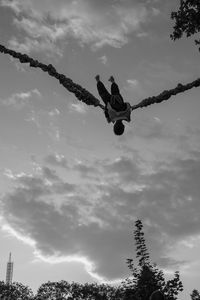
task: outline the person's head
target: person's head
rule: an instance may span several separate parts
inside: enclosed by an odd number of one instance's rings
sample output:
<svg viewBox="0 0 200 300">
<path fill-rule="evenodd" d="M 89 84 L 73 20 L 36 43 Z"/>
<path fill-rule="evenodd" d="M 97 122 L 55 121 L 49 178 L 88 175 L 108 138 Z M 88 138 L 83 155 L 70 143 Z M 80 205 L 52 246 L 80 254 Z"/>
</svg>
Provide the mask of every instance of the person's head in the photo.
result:
<svg viewBox="0 0 200 300">
<path fill-rule="evenodd" d="M 116 121 L 113 127 L 114 133 L 117 135 L 122 135 L 124 132 L 125 127 L 123 123 L 122 124 L 122 120 L 117 120 L 119 121 Z"/>
</svg>

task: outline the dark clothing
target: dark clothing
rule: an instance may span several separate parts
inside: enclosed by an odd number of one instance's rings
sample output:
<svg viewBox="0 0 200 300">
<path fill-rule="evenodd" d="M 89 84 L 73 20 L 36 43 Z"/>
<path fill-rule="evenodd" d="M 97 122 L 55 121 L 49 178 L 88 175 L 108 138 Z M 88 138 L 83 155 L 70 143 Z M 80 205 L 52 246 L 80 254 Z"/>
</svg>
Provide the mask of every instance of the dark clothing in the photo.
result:
<svg viewBox="0 0 200 300">
<path fill-rule="evenodd" d="M 114 82 L 111 84 L 111 95 L 120 95 L 122 97 L 120 94 L 119 88 L 117 84 Z"/>
<path fill-rule="evenodd" d="M 106 106 L 109 101 L 110 103 L 111 95 L 108 91 L 104 85 L 101 81 L 98 81 L 97 84 L 97 89 L 100 96 L 105 104 Z"/>
<path fill-rule="evenodd" d="M 119 112 L 120 111 L 124 111 L 122 110 L 126 109 L 126 104 L 125 104 L 123 99 L 121 95 L 117 84 L 114 81 L 111 85 L 111 95 L 108 91 L 104 85 L 101 81 L 98 81 L 97 83 L 97 87 L 99 94 L 106 106 L 108 102 L 111 104 L 112 108 Z M 116 102 L 115 99 L 115 98 L 111 96 L 117 96 L 115 95 L 121 96 L 116 98 Z"/>
<path fill-rule="evenodd" d="M 112 122 L 114 123 L 118 120 L 124 120 L 128 122 L 130 122 L 130 116 L 131 112 L 129 103 L 125 103 L 122 96 L 121 95 L 117 84 L 114 81 L 111 85 L 111 94 L 109 93 L 104 85 L 101 81 L 97 81 L 97 88 L 100 96 L 105 104 L 105 116 L 108 122 Z"/>
</svg>

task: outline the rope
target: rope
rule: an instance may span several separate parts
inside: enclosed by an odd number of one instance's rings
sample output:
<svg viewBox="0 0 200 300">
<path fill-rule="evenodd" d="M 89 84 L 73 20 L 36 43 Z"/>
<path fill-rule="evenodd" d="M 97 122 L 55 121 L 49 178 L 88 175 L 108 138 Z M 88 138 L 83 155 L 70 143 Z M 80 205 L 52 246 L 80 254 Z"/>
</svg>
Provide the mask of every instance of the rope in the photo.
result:
<svg viewBox="0 0 200 300">
<path fill-rule="evenodd" d="M 95 97 L 88 91 L 79 85 L 75 83 L 69 78 L 62 74 L 59 74 L 54 67 L 50 64 L 48 65 L 41 63 L 25 54 L 22 54 L 13 50 L 11 50 L 0 44 L 0 52 L 11 55 L 13 57 L 19 59 L 21 63 L 29 63 L 31 67 L 40 68 L 45 72 L 59 80 L 60 84 L 62 84 L 69 92 L 74 93 L 77 99 L 83 102 L 88 105 L 92 105 L 96 107 L 98 106 L 104 110 L 105 108 L 96 97 Z M 149 97 L 144 99 L 136 105 L 131 106 L 131 109 L 134 110 L 148 106 L 157 103 L 168 100 L 171 96 L 175 96 L 176 94 L 181 93 L 194 87 L 200 87 L 200 78 L 192 82 L 184 85 L 179 83 L 174 89 L 166 90 L 161 93 L 157 96 Z"/>
<path fill-rule="evenodd" d="M 88 91 L 79 85 L 75 83 L 69 78 L 62 74 L 59 74 L 56 70 L 51 64 L 47 65 L 39 62 L 40 61 L 35 60 L 27 55 L 26 54 L 22 54 L 13 50 L 11 50 L 0 44 L 0 52 L 11 55 L 13 57 L 18 59 L 22 63 L 29 63 L 31 68 L 32 67 L 39 68 L 43 70 L 44 72 L 48 72 L 49 75 L 59 80 L 60 84 L 64 86 L 67 90 L 75 95 L 77 99 L 83 102 L 88 105 L 92 105 L 96 107 L 98 106 L 104 110 L 105 109 L 104 107 L 96 97 L 95 97 Z"/>
<path fill-rule="evenodd" d="M 157 96 L 149 97 L 143 100 L 137 104 L 131 107 L 133 111 L 134 110 L 138 108 L 142 108 L 153 104 L 162 102 L 163 101 L 168 100 L 171 96 L 175 96 L 176 94 L 181 93 L 194 87 L 199 87 L 200 85 L 200 78 L 190 83 L 183 85 L 179 83 L 174 89 L 166 90 L 161 93 Z"/>
</svg>

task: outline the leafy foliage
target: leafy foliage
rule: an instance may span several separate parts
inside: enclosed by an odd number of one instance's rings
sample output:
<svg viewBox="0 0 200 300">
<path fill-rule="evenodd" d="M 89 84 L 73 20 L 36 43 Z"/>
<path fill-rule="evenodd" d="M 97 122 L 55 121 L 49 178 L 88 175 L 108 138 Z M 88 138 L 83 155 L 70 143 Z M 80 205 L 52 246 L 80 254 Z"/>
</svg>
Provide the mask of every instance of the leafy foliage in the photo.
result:
<svg viewBox="0 0 200 300">
<path fill-rule="evenodd" d="M 200 300 L 200 294 L 198 290 L 196 289 L 195 288 L 192 292 L 191 296 L 190 294 L 192 300 Z"/>
<path fill-rule="evenodd" d="M 37 300 L 43 300 L 48 299 L 55 300 L 59 299 L 60 300 L 66 300 L 64 299 L 73 300 L 73 299 L 80 300 L 114 300 L 118 300 L 122 299 L 123 294 L 123 290 L 119 288 L 108 285 L 102 284 L 101 285 L 95 284 L 81 284 L 73 282 L 71 284 L 63 280 L 59 282 L 48 282 L 41 285 L 34 299 Z"/>
<path fill-rule="evenodd" d="M 11 285 L 7 284 L 2 281 L 0 281 L 0 299 L 13 300 L 18 300 L 16 299 L 24 300 L 28 300 L 33 299 L 33 293 L 31 289 L 29 287 L 17 282 L 12 283 Z"/>
<path fill-rule="evenodd" d="M 174 279 L 170 280 L 166 282 L 164 276 L 163 271 L 159 270 L 156 264 L 152 264 L 150 261 L 150 256 L 147 249 L 144 237 L 143 226 L 141 219 L 135 222 L 136 229 L 134 232 L 135 241 L 136 245 L 136 258 L 138 258 L 138 266 L 136 267 L 134 263 L 133 259 L 127 259 L 127 264 L 132 274 L 131 277 L 127 278 L 123 283 L 124 291 L 126 300 L 132 299 L 141 300 L 148 300 L 153 291 L 159 290 L 165 295 L 165 299 L 168 300 L 176 299 L 179 292 L 183 290 L 183 286 L 180 280 L 179 272 L 175 272 Z"/>
<path fill-rule="evenodd" d="M 183 36 L 184 32 L 188 38 L 189 37 L 199 32 L 200 32 L 200 1 L 198 0 L 181 0 L 180 2 L 180 6 L 178 10 L 179 11 L 173 12 L 171 14 L 171 19 L 175 20 L 175 24 L 173 28 L 174 30 L 170 37 L 174 40 L 179 39 Z M 195 43 L 200 46 L 200 38 L 198 41 L 196 38 Z M 200 52 L 200 47 L 199 50 Z"/>
</svg>

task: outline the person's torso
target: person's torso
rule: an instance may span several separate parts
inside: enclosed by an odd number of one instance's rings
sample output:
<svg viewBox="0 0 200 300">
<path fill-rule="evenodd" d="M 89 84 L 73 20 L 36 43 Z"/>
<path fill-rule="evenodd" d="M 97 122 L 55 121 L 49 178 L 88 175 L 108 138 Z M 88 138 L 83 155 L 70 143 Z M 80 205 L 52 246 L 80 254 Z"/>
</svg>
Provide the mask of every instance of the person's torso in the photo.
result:
<svg viewBox="0 0 200 300">
<path fill-rule="evenodd" d="M 111 103 L 108 103 L 107 106 L 107 111 L 110 121 L 114 123 L 115 122 L 118 120 L 124 120 L 128 122 L 130 122 L 131 118 L 131 107 L 129 103 L 123 103 L 123 110 L 118 111 L 111 106 Z"/>
<path fill-rule="evenodd" d="M 117 95 L 111 95 L 110 101 L 109 101 L 112 108 L 117 111 L 119 112 L 125 110 L 126 108 L 126 104 L 125 104 L 123 99 L 121 95 L 119 94 Z"/>
</svg>

